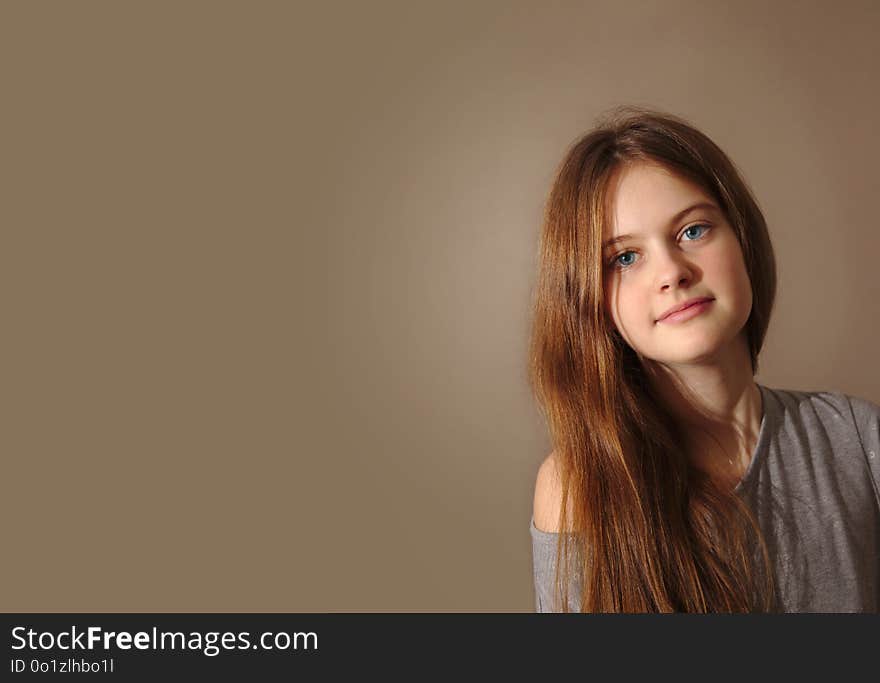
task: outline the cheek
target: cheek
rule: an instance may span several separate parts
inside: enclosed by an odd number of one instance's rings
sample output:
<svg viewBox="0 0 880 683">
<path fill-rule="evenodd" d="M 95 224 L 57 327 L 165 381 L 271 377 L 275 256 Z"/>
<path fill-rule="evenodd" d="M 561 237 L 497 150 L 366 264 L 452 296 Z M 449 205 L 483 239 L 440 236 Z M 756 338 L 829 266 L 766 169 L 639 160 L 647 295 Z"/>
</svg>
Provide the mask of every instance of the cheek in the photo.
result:
<svg viewBox="0 0 880 683">
<path fill-rule="evenodd" d="M 751 287 L 745 265 L 737 243 L 735 246 L 717 255 L 713 271 L 718 274 L 719 281 L 715 285 L 724 288 L 729 296 L 738 304 L 751 304 Z"/>
<path fill-rule="evenodd" d="M 731 322 L 738 328 L 745 324 L 751 311 L 752 303 L 752 289 L 738 242 L 734 241 L 724 249 L 713 252 L 712 256 L 703 264 L 709 290 L 725 300 L 727 309 L 735 321 Z"/>
</svg>

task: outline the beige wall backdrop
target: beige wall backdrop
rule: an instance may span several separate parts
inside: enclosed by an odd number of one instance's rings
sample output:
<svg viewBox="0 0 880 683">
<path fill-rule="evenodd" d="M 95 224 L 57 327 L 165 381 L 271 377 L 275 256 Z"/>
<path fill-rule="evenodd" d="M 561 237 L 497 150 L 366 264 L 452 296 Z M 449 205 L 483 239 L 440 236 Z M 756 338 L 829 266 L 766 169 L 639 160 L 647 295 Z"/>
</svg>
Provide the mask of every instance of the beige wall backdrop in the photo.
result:
<svg viewBox="0 0 880 683">
<path fill-rule="evenodd" d="M 2 209 L 2 611 L 532 611 L 530 520 L 534 476 L 550 440 L 525 381 L 526 337 L 540 216 L 552 175 L 567 146 L 611 106 L 630 103 L 658 107 L 686 117 L 715 139 L 742 170 L 765 212 L 778 255 L 780 289 L 758 380 L 779 388 L 841 391 L 880 402 L 876 356 L 878 329 L 878 98 L 880 9 L 876 2 L 616 2 L 152 2 L 4 3 L 0 9 L 3 96 Z"/>
</svg>

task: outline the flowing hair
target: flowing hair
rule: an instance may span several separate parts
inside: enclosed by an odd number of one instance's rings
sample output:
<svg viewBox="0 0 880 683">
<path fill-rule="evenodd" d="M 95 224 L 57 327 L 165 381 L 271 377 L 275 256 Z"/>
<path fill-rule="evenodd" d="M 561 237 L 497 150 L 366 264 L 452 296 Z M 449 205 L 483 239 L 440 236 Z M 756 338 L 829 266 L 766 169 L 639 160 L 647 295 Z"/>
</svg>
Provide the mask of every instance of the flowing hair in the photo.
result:
<svg viewBox="0 0 880 683">
<path fill-rule="evenodd" d="M 740 612 L 775 611 L 776 595 L 767 547 L 753 514 L 734 491 L 726 490 L 690 464 L 683 451 L 684 433 L 652 389 L 638 354 L 628 346 L 609 320 L 603 302 L 602 227 L 609 214 L 609 184 L 616 169 L 634 162 L 654 162 L 701 187 L 716 200 L 737 237 L 753 292 L 753 304 L 745 329 L 754 376 L 775 297 L 776 265 L 766 222 L 748 186 L 724 152 L 704 134 L 679 117 L 654 110 L 630 106 L 616 108 L 569 148 L 557 172 L 545 206 L 529 343 L 529 382 L 550 431 L 562 491 L 554 593 L 562 611 L 568 611 L 570 581 L 577 576 L 581 612 Z"/>
</svg>

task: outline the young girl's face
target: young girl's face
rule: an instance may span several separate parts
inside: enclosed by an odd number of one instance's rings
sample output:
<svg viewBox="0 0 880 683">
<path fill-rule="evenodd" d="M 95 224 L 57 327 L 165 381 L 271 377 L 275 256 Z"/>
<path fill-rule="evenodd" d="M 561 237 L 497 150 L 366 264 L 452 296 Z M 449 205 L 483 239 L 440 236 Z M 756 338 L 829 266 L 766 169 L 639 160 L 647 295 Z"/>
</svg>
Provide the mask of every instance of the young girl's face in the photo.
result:
<svg viewBox="0 0 880 683">
<path fill-rule="evenodd" d="M 603 262 L 606 297 L 605 307 L 621 336 L 639 355 L 669 365 L 713 362 L 743 330 L 751 310 L 752 292 L 739 243 L 733 230 L 715 201 L 698 186 L 656 164 L 643 162 L 619 169 L 611 183 L 611 224 L 603 234 Z M 712 299 L 677 318 L 661 319 L 668 310 L 693 299 L 704 297 Z M 608 241 L 625 235 L 630 235 L 612 245 Z M 684 214 L 680 212 L 697 204 L 703 205 Z"/>
</svg>

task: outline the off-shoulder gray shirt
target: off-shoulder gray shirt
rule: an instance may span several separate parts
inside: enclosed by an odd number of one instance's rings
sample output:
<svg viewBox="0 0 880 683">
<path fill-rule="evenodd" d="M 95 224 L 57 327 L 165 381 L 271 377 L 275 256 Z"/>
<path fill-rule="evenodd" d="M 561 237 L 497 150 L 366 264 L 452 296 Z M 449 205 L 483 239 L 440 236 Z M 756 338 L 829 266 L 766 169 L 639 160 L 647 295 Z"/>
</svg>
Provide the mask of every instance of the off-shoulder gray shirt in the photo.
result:
<svg viewBox="0 0 880 683">
<path fill-rule="evenodd" d="M 755 513 L 769 550 L 777 588 L 777 598 L 784 612 L 880 612 L 880 419 L 880 407 L 871 401 L 835 392 L 811 392 L 775 389 L 758 384 L 763 398 L 763 415 L 755 450 L 747 470 L 736 490 Z M 536 612 L 561 612 L 553 600 L 553 585 L 558 534 L 539 530 L 530 519 Z M 574 580 L 569 589 L 569 611 L 579 612 L 579 589 Z"/>
</svg>

